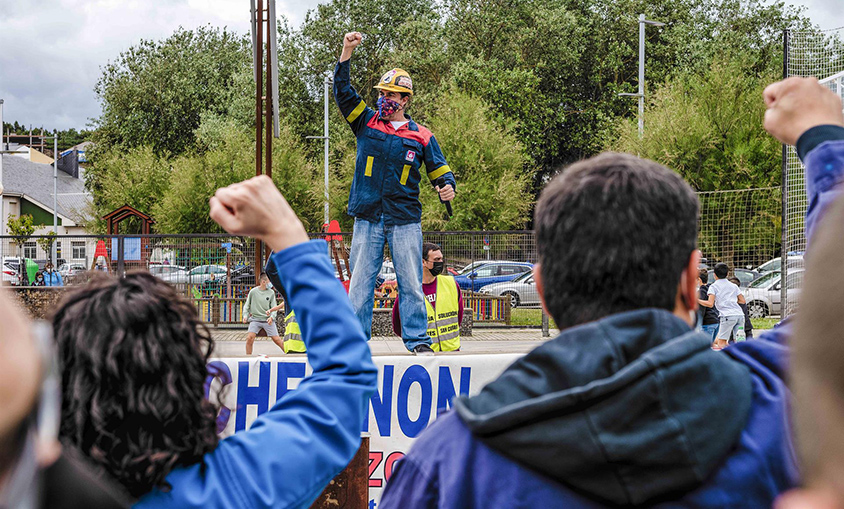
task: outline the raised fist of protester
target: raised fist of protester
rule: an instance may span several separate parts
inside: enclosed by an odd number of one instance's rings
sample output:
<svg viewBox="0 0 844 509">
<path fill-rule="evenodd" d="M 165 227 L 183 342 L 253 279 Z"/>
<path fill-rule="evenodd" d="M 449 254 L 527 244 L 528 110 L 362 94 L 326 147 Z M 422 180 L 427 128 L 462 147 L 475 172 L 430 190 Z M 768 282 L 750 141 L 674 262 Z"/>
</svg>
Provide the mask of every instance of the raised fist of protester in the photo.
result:
<svg viewBox="0 0 844 509">
<path fill-rule="evenodd" d="M 300 220 L 268 176 L 258 176 L 242 182 L 218 189 L 210 201 L 210 217 L 228 232 L 235 235 L 243 235 L 255 237 L 267 243 L 272 250 L 279 251 L 300 243 L 308 242 L 309 238 Z"/>
<path fill-rule="evenodd" d="M 455 192 L 452 186 L 449 184 L 441 188 L 438 186 L 434 186 L 439 195 L 441 200 L 445 202 L 450 201 L 455 197 Z"/>
<path fill-rule="evenodd" d="M 800 136 L 812 127 L 823 125 L 835 125 L 844 126 L 844 116 L 841 99 L 828 88 L 820 84 L 816 78 L 792 77 L 769 85 L 762 94 L 767 108 L 764 119 L 764 128 L 773 136 L 787 145 L 795 145 Z"/>
<path fill-rule="evenodd" d="M 362 34 L 359 32 L 352 32 L 345 34 L 343 41 L 345 48 L 350 48 L 352 49 L 356 47 L 361 43 L 362 39 Z"/>
</svg>

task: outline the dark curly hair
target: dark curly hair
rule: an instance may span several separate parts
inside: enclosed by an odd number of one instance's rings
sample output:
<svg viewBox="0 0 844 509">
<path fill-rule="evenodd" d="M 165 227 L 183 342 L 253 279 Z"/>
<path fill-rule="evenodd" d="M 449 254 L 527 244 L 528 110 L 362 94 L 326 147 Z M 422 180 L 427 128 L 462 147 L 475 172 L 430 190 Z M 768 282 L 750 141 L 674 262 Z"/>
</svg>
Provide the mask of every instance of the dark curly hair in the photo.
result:
<svg viewBox="0 0 844 509">
<path fill-rule="evenodd" d="M 65 298 L 52 318 L 62 376 L 62 441 L 79 449 L 123 485 L 132 496 L 139 497 L 157 487 L 169 489 L 164 479 L 173 468 L 199 463 L 204 454 L 216 448 L 218 441 L 215 419 L 218 408 L 205 398 L 206 366 L 213 349 L 209 331 L 199 320 L 192 304 L 180 297 L 170 285 L 146 273 L 138 272 L 119 278 L 100 276 Z"/>
</svg>

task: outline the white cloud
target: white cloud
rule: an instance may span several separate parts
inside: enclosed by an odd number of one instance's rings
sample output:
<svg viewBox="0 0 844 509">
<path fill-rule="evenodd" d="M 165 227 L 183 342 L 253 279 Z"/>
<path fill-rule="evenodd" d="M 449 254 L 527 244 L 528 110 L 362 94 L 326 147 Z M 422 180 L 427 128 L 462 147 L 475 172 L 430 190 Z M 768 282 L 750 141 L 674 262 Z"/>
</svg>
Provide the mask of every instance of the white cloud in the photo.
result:
<svg viewBox="0 0 844 509">
<path fill-rule="evenodd" d="M 0 0 L 0 98 L 4 98 L 4 120 L 60 129 L 85 127 L 89 119 L 99 116 L 100 110 L 93 91 L 102 66 L 142 39 L 159 39 L 167 37 L 180 26 L 189 29 L 208 24 L 241 33 L 249 33 L 249 0 Z M 318 0 L 277 0 L 277 14 L 286 16 L 295 26 L 302 22 L 307 9 L 317 6 Z"/>
</svg>

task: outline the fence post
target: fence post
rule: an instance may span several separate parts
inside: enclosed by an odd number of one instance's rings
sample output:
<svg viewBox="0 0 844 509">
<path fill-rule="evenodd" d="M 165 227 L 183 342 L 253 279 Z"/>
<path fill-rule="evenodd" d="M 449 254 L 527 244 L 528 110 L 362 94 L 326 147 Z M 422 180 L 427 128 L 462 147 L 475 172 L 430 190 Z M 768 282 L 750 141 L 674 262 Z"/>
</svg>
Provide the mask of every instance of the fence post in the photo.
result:
<svg viewBox="0 0 844 509">
<path fill-rule="evenodd" d="M 355 456 L 342 472 L 333 479 L 311 506 L 310 509 L 368 509 L 369 498 L 368 494 L 369 474 L 369 446 L 370 438 L 368 433 L 362 433 L 361 444 Z"/>
<path fill-rule="evenodd" d="M 218 295 L 212 295 L 212 300 L 211 304 L 212 308 L 211 310 L 212 314 L 212 321 L 215 327 L 218 327 L 220 322 L 220 301 Z"/>
<path fill-rule="evenodd" d="M 550 329 L 549 318 L 547 314 L 544 309 L 541 309 L 542 313 L 542 338 L 546 338 L 550 337 Z"/>
<path fill-rule="evenodd" d="M 117 276 L 123 278 L 125 275 L 124 245 L 124 235 L 118 235 L 117 242 L 118 257 L 117 262 Z"/>
</svg>

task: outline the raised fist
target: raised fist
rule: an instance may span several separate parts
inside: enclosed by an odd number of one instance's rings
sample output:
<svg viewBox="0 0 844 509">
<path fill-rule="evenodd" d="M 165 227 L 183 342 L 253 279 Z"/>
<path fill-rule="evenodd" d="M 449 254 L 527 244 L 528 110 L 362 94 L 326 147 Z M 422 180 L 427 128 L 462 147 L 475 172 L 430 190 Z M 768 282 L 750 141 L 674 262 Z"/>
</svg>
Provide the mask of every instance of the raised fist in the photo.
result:
<svg viewBox="0 0 844 509">
<path fill-rule="evenodd" d="M 358 32 L 352 32 L 345 34 L 343 41 L 345 48 L 350 48 L 352 49 L 356 47 L 361 43 L 362 39 L 362 34 Z"/>
</svg>

